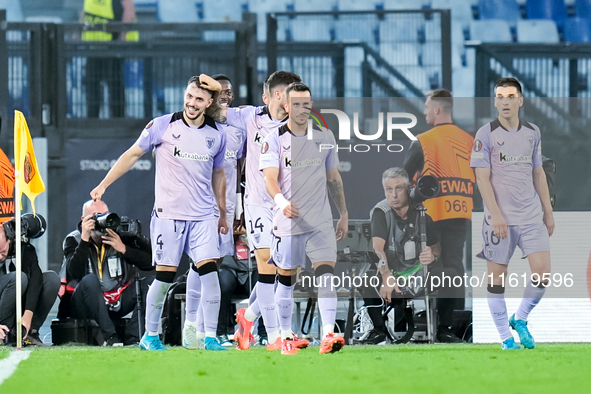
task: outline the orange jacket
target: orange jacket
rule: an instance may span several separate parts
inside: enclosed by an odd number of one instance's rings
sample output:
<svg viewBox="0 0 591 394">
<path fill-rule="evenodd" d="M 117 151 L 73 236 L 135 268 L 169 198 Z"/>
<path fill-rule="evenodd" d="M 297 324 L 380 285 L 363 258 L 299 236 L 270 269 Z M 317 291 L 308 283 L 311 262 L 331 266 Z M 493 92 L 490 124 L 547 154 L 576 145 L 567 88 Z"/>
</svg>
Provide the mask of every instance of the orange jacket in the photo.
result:
<svg viewBox="0 0 591 394">
<path fill-rule="evenodd" d="M 13 165 L 1 149 L 0 150 L 0 224 L 8 221 L 14 217 L 14 197 L 15 171 Z"/>
</svg>

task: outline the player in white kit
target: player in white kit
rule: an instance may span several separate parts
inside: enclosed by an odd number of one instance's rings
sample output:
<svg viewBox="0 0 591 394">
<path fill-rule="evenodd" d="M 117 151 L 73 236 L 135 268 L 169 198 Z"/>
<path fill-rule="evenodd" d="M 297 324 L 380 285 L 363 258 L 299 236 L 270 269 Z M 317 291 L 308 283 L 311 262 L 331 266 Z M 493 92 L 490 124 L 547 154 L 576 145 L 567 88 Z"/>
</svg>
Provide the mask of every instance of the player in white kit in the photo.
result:
<svg viewBox="0 0 591 394">
<path fill-rule="evenodd" d="M 550 251 L 549 238 L 552 234 L 555 226 L 546 177 L 542 166 L 541 135 L 538 127 L 519 118 L 519 110 L 524 100 L 520 83 L 514 78 L 501 78 L 495 85 L 495 105 L 499 114 L 495 120 L 479 129 L 476 135 L 471 155 L 471 167 L 475 168 L 477 182 L 484 202 L 483 251 L 477 256 L 486 259 L 489 274 L 488 301 L 491 314 L 502 341 L 502 350 L 517 350 L 522 349 L 514 340 L 510 327 L 517 331 L 522 345 L 530 349 L 535 347 L 535 342 L 527 327 L 527 317 L 544 295 L 550 272 Z M 522 301 L 516 313 L 508 319 L 504 295 L 508 264 L 517 246 L 523 251 L 523 258 L 528 258 L 532 276 L 525 289 Z"/>
<path fill-rule="evenodd" d="M 227 109 L 227 121 L 229 125 L 245 130 L 247 134 L 246 157 L 246 187 L 244 200 L 245 206 L 245 223 L 250 249 L 254 250 L 259 275 L 257 284 L 253 290 L 254 300 L 247 309 L 242 309 L 237 312 L 237 317 L 239 329 L 235 337 L 239 349 L 245 350 L 250 348 L 252 324 L 260 314 L 263 317 L 268 336 L 268 350 L 280 350 L 281 342 L 274 298 L 274 290 L 276 274 L 276 267 L 269 263 L 272 238 L 272 229 L 274 204 L 273 200 L 266 191 L 262 173 L 259 170 L 259 159 L 264 138 L 269 134 L 287 121 L 287 114 L 284 107 L 285 97 L 285 90 L 290 83 L 301 81 L 300 77 L 293 73 L 282 71 L 277 71 L 269 76 L 266 82 L 268 89 L 267 99 L 268 105 L 259 107 L 249 106 Z"/>
<path fill-rule="evenodd" d="M 215 340 L 219 309 L 220 291 L 216 262 L 219 256 L 218 232 L 225 233 L 229 227 L 226 218 L 224 159 L 226 148 L 225 134 L 217 129 L 216 123 L 210 115 L 217 106 L 217 97 L 221 88 L 220 83 L 203 74 L 189 80 L 185 93 L 183 111 L 158 117 L 150 122 L 143 131 L 135 144 L 122 155 L 100 184 L 91 193 L 92 200 L 99 200 L 108 186 L 128 171 L 145 152 L 154 150 L 156 161 L 155 202 L 150 225 L 153 261 L 156 266 L 156 277 L 148 291 L 146 305 L 146 332 L 140 342 L 140 348 L 146 350 L 166 350 L 158 337 L 158 326 L 161 316 L 162 306 L 168 289 L 173 281 L 182 253 L 186 252 L 195 263 L 189 271 L 194 290 L 202 294 L 200 301 L 204 312 L 205 336 L 205 350 L 227 350 Z"/>
<path fill-rule="evenodd" d="M 261 150 L 260 167 L 263 173 L 267 190 L 276 203 L 273 221 L 273 234 L 272 259 L 278 270 L 278 281 L 275 295 L 281 331 L 282 354 L 297 354 L 291 327 L 293 308 L 293 291 L 298 267 L 305 268 L 307 255 L 313 264 L 318 290 L 318 303 L 323 326 L 320 354 L 339 351 L 345 343 L 343 338 L 334 335 L 337 300 L 332 281 L 337 254 L 336 242 L 346 236 L 348 225 L 348 216 L 341 177 L 337 169 L 338 157 L 336 149 L 320 149 L 337 146 L 331 130 L 311 130 L 312 135 L 308 135 L 308 120 L 312 102 L 310 89 L 305 84 L 297 83 L 288 86 L 286 93 L 286 110 L 290 116 L 288 122 L 266 137 Z M 341 216 L 335 233 L 327 190 L 329 189 Z"/>
</svg>

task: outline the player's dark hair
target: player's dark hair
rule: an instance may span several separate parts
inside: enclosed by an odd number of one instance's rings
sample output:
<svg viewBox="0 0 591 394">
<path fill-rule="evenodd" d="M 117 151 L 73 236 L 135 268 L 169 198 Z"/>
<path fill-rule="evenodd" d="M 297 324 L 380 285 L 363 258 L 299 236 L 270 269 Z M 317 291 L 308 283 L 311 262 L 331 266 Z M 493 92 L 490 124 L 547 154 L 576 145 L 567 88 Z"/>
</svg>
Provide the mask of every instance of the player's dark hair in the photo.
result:
<svg viewBox="0 0 591 394">
<path fill-rule="evenodd" d="M 293 92 L 309 92 L 311 96 L 311 91 L 308 86 L 302 83 L 291 83 L 287 88 L 285 93 L 285 97 L 288 98 L 290 93 Z"/>
<path fill-rule="evenodd" d="M 443 109 L 446 113 L 451 113 L 453 106 L 453 100 L 452 95 L 450 91 L 446 89 L 435 89 L 426 94 L 431 100 L 440 104 Z"/>
<path fill-rule="evenodd" d="M 213 91 L 205 89 L 200 86 L 199 76 L 193 76 L 188 80 L 188 85 L 193 83 L 200 89 L 206 91 L 210 93 L 213 100 L 212 104 L 205 110 L 205 115 L 212 117 L 215 121 L 220 122 L 223 120 L 221 114 L 222 109 L 218 102 L 219 95 L 220 91 Z"/>
<path fill-rule="evenodd" d="M 301 83 L 301 78 L 296 74 L 291 72 L 281 71 L 276 71 L 269 76 L 266 81 L 269 87 L 269 91 L 272 93 L 275 88 L 279 86 L 283 86 L 283 85 L 287 86 L 293 83 Z"/>
<path fill-rule="evenodd" d="M 510 77 L 512 78 L 500 78 L 495 84 L 494 89 L 495 95 L 496 93 L 496 89 L 499 87 L 515 87 L 517 90 L 520 96 L 522 96 L 522 87 L 519 81 L 515 78 Z"/>
<path fill-rule="evenodd" d="M 227 81 L 231 83 L 232 83 L 231 79 L 227 76 L 223 74 L 216 74 L 212 76 L 213 79 L 217 81 L 223 81 L 221 80 Z"/>
</svg>

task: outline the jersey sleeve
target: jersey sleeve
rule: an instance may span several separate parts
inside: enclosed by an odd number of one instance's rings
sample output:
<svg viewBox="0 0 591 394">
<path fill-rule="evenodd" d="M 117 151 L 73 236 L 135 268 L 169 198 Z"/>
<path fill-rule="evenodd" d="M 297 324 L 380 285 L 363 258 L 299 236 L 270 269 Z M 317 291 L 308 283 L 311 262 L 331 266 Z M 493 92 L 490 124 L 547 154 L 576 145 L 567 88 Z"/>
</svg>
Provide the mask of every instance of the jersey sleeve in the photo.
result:
<svg viewBox="0 0 591 394">
<path fill-rule="evenodd" d="M 161 143 L 163 135 L 166 130 L 166 128 L 170 121 L 172 114 L 171 114 L 156 118 L 149 122 L 144 129 L 136 142 L 136 144 L 145 152 L 151 151 L 153 149 Z"/>
<path fill-rule="evenodd" d="M 389 230 L 387 226 L 386 215 L 385 217 L 385 212 L 380 209 L 376 208 L 373 213 L 371 219 L 371 223 L 372 237 L 380 238 L 384 240 L 388 239 Z"/>
<path fill-rule="evenodd" d="M 532 158 L 532 164 L 533 168 L 539 167 L 542 166 L 543 162 L 542 157 L 541 138 L 541 134 L 540 130 L 539 130 L 536 125 L 535 130 L 536 132 L 534 148 Z"/>
<path fill-rule="evenodd" d="M 261 152 L 259 164 L 259 170 L 263 171 L 262 170 L 266 168 L 279 168 L 280 160 L 279 153 L 279 137 L 277 132 L 273 132 L 266 136 L 261 147 Z"/>
<path fill-rule="evenodd" d="M 228 125 L 235 127 L 241 130 L 246 130 L 246 126 L 250 118 L 251 118 L 255 115 L 256 107 L 252 106 L 243 106 L 239 107 L 234 107 L 228 108 L 226 116 Z"/>
<path fill-rule="evenodd" d="M 219 149 L 217 153 L 214 157 L 214 160 L 213 167 L 217 169 L 218 168 L 222 168 L 224 164 L 226 149 L 227 140 L 226 133 L 223 129 L 220 128 L 220 140 L 221 140 Z"/>
<path fill-rule="evenodd" d="M 470 167 L 475 168 L 491 168 L 490 155 L 490 146 L 491 142 L 490 135 L 490 128 L 485 126 L 478 130 L 472 148 L 471 154 Z"/>
<path fill-rule="evenodd" d="M 246 156 L 246 141 L 247 137 L 245 129 L 238 129 L 238 132 L 242 133 L 241 141 L 242 141 L 237 151 L 237 154 L 236 159 L 240 159 Z"/>
<path fill-rule="evenodd" d="M 337 167 L 339 163 L 338 153 L 337 149 L 330 149 L 326 160 L 326 170 L 330 170 Z M 334 135 L 333 135 L 332 131 L 328 130 L 326 131 L 327 135 L 326 138 L 327 144 L 329 144 L 336 148 L 337 144 L 336 144 Z"/>
</svg>

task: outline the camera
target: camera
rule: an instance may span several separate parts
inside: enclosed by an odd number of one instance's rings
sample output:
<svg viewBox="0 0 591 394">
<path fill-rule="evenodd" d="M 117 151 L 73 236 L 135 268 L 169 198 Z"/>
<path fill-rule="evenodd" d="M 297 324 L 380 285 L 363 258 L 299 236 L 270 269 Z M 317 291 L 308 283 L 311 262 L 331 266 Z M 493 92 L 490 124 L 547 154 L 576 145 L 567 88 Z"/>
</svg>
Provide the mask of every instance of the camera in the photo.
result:
<svg viewBox="0 0 591 394">
<path fill-rule="evenodd" d="M 45 233 L 47 226 L 45 218 L 39 214 L 35 215 L 29 213 L 21 215 L 21 230 L 20 235 L 28 239 L 33 239 L 41 237 Z M 3 224 L 7 240 L 15 241 L 17 235 L 15 218 Z"/>
<path fill-rule="evenodd" d="M 103 231 L 107 229 L 110 229 L 116 232 L 121 238 L 133 238 L 141 234 L 141 224 L 138 220 L 130 218 L 126 216 L 120 216 L 115 213 L 110 213 L 100 214 L 94 213 L 93 219 L 95 222 L 95 229 L 99 231 Z"/>
<path fill-rule="evenodd" d="M 412 203 L 419 204 L 423 202 L 428 199 L 433 198 L 438 196 L 440 192 L 440 184 L 436 177 L 429 175 L 424 175 L 417 180 L 415 186 L 410 190 L 409 198 Z"/>
</svg>

